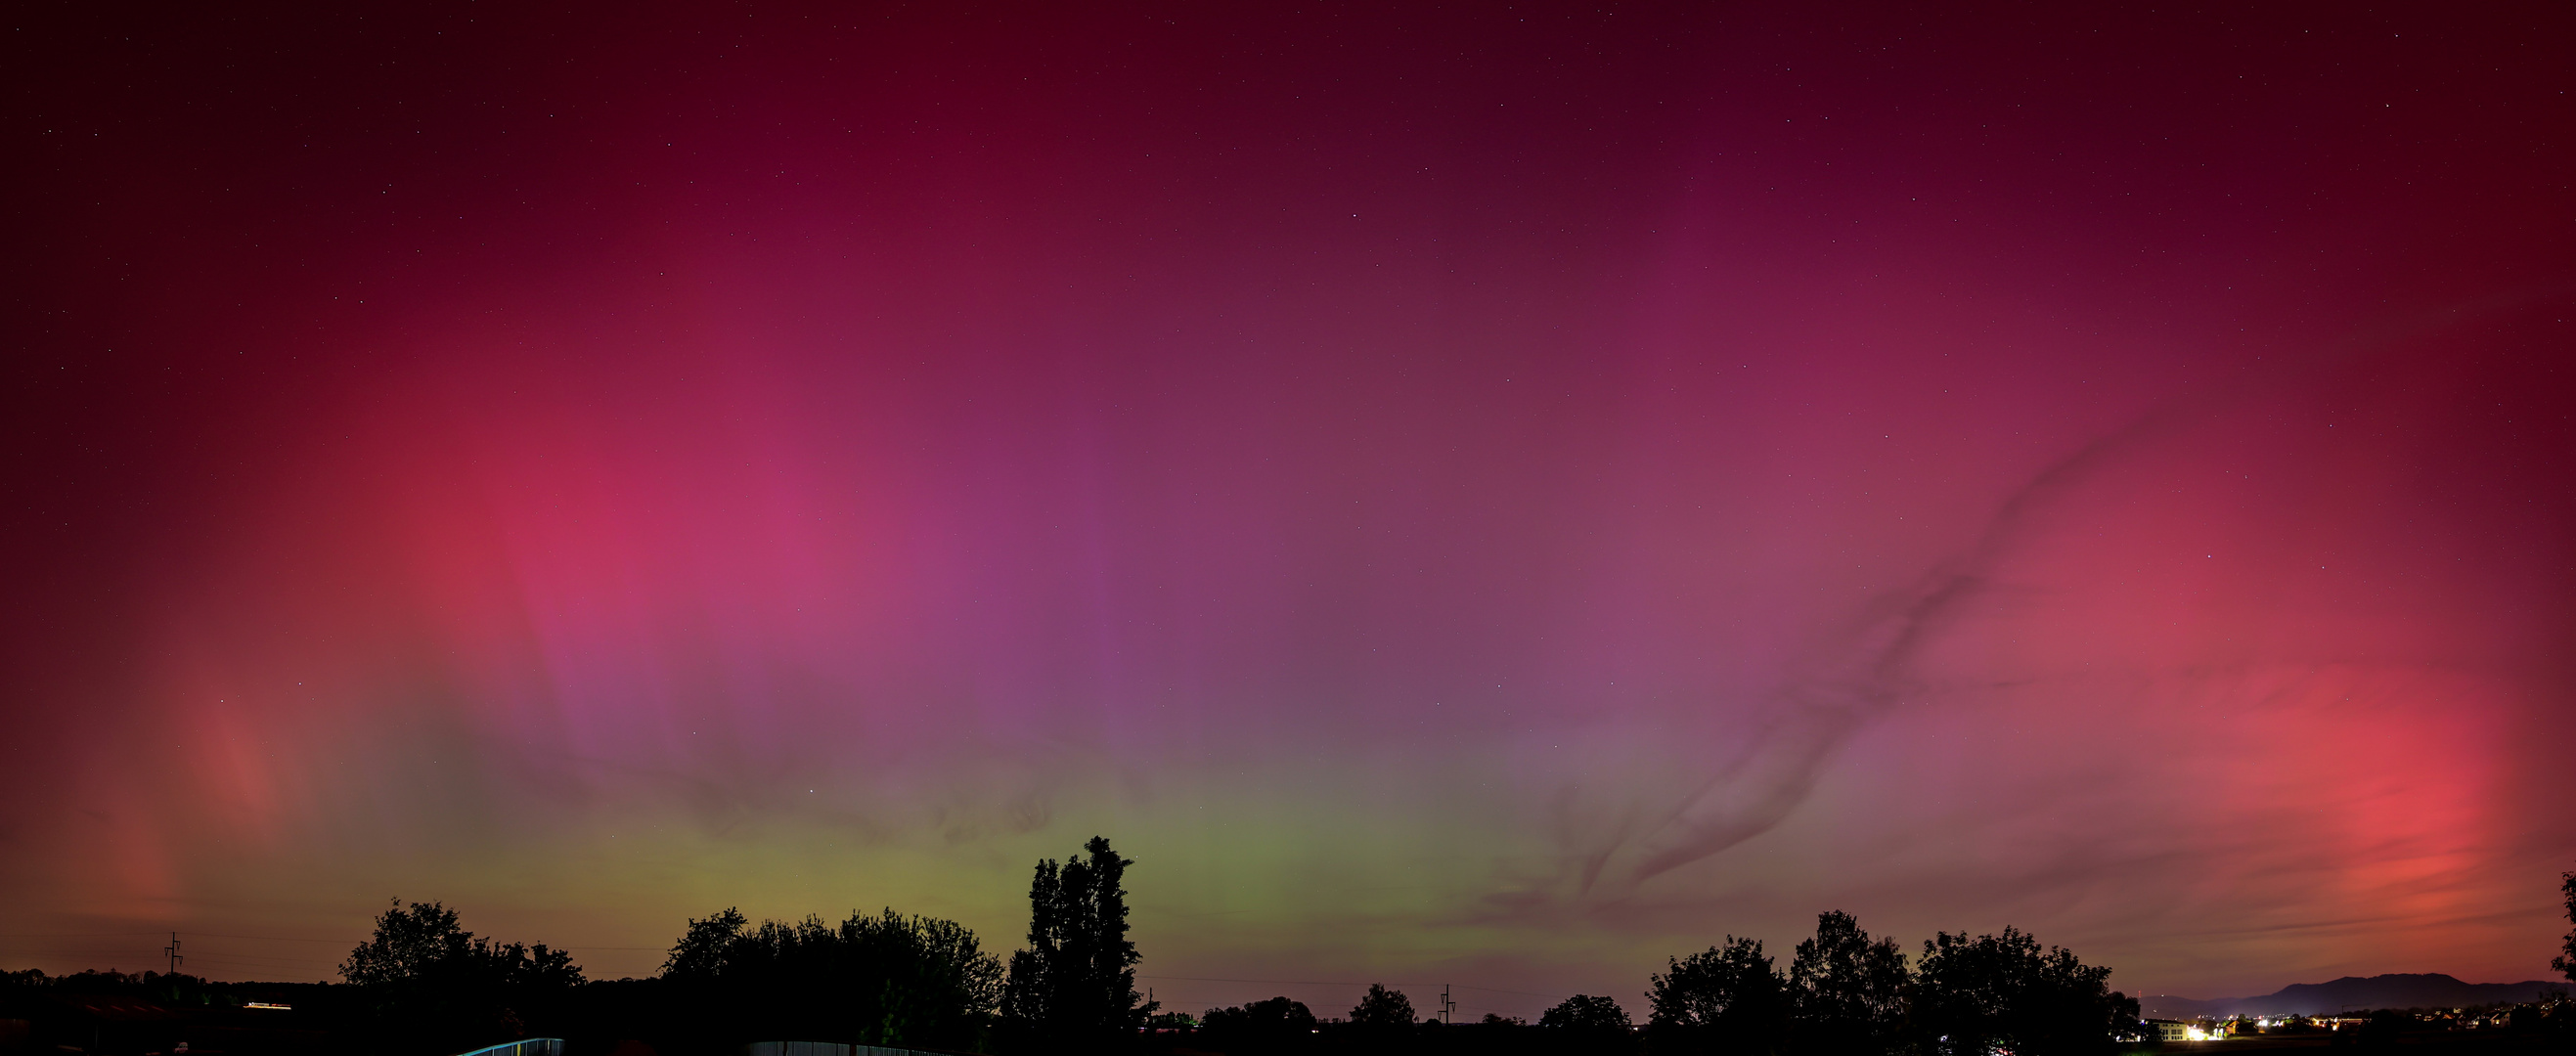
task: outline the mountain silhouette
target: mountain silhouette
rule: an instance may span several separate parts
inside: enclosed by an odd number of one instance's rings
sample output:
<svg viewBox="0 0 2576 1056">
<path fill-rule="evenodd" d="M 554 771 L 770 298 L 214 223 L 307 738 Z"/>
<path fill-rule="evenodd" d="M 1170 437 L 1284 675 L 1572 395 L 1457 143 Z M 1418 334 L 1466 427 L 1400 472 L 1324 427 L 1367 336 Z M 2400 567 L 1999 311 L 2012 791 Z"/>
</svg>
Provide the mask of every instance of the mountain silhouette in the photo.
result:
<svg viewBox="0 0 2576 1056">
<path fill-rule="evenodd" d="M 2454 1007 L 2539 1000 L 2545 993 L 2566 993 L 2570 984 L 2540 980 L 2511 983 L 2471 984 L 2442 973 L 2407 974 L 2399 973 L 2366 977 L 2348 976 L 2317 984 L 2292 984 L 2270 995 L 2236 998 L 2200 999 L 2155 995 L 2140 998 L 2142 1013 L 2150 1018 L 2186 1018 L 2240 1014 L 2263 1015 L 2331 1015 L 2342 1011 L 2377 1008 Z"/>
</svg>

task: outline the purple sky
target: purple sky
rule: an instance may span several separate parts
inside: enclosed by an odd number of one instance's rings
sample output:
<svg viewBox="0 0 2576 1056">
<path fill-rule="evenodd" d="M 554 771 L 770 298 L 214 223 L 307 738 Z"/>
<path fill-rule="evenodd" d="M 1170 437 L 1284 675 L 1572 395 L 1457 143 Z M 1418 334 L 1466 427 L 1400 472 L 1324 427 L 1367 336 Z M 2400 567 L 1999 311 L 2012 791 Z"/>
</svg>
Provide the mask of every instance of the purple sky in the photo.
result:
<svg viewBox="0 0 2576 1056">
<path fill-rule="evenodd" d="M 2390 970 L 2512 981 L 2546 975 L 2558 871 L 2574 866 L 2576 427 L 2570 420 L 2572 29 L 2565 7 L 1779 10 L 1775 6 L 1300 6 L 704 8 L 542 16 L 509 11 L 19 16 L 6 38 L 7 261 L 5 642 L 0 652 L 0 967 L 152 967 L 171 928 L 216 977 L 324 978 L 389 895 L 448 901 L 485 934 L 570 945 L 593 976 L 650 973 L 688 915 L 901 909 L 960 918 L 1006 951 L 1024 929 L 1027 867 L 1103 832 L 1128 854 L 1147 985 L 1181 1009 L 1288 993 L 1338 1013 L 1367 981 L 1460 985 L 1464 1011 L 1527 1015 L 1577 990 L 1639 1001 L 1649 971 L 1733 932 L 1789 947 L 1829 908 L 1904 940 L 2016 925 L 2114 968 L 2117 988 L 2211 996 Z"/>
</svg>

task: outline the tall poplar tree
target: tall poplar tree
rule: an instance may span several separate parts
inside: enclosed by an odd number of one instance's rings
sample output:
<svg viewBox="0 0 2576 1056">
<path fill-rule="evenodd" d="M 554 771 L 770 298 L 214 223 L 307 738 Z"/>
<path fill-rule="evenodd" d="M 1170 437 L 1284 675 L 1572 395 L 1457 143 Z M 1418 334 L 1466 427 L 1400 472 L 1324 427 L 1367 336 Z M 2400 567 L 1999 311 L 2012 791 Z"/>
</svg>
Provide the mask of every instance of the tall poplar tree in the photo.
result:
<svg viewBox="0 0 2576 1056">
<path fill-rule="evenodd" d="M 1057 1036 L 1096 1035 L 1140 1026 L 1157 1005 L 1143 1002 L 1134 987 L 1135 967 L 1141 956 L 1130 939 L 1122 873 L 1133 861 L 1118 857 L 1106 838 L 1094 836 L 1084 847 L 1084 857 L 1038 862 L 1031 888 L 1032 917 L 1027 948 L 1013 953 L 1004 998 L 1005 1015 Z"/>
</svg>

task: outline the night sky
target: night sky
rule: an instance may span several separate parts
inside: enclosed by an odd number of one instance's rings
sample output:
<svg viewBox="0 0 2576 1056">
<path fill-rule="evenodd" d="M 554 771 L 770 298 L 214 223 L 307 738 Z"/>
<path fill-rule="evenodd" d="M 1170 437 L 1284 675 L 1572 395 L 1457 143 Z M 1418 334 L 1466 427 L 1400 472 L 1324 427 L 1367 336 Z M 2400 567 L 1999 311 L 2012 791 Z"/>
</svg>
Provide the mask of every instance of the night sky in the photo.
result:
<svg viewBox="0 0 2576 1056">
<path fill-rule="evenodd" d="M 1181 1010 L 1287 992 L 1335 1015 L 1372 979 L 1524 1017 L 1578 990 L 1641 1002 L 1648 972 L 1732 933 L 1790 946 L 1829 908 L 1902 940 L 2015 925 L 2115 968 L 2115 988 L 2213 997 L 2390 970 L 2505 982 L 2548 975 L 2558 875 L 2576 854 L 2576 15 L 2565 5 L 1870 8 L 1298 4 L 623 8 L 532 14 L 511 3 L 227 14 L 16 8 L 2 26 L 0 360 L 0 967 L 157 969 L 169 929 L 212 977 L 323 979 L 391 896 L 448 901 L 478 933 L 570 946 L 593 977 L 651 973 L 687 916 L 903 910 L 958 918 L 1006 952 L 1025 930 L 1028 867 L 1103 833 L 1128 855 L 1144 985 Z"/>
</svg>

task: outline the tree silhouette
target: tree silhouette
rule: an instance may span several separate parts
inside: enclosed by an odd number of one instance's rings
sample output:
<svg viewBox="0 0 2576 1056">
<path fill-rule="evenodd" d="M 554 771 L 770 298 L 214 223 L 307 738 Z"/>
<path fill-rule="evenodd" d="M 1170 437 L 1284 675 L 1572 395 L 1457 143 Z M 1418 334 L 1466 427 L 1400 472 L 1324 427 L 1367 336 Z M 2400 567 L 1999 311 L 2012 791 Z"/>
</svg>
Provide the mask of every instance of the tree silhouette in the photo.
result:
<svg viewBox="0 0 2576 1056">
<path fill-rule="evenodd" d="M 468 957 L 474 937 L 460 926 L 458 913 L 440 903 L 414 903 L 406 910 L 397 898 L 392 908 L 378 917 L 372 939 L 354 949 L 339 970 L 345 981 L 360 986 L 381 986 L 424 978 L 447 964 Z"/>
<path fill-rule="evenodd" d="M 570 962 L 569 953 L 539 944 L 499 944 L 461 929 L 458 913 L 440 903 L 412 903 L 407 910 L 398 900 L 379 918 L 370 941 L 355 948 L 339 969 L 345 981 L 362 986 L 519 987 L 569 988 L 583 982 L 581 970 Z"/>
<path fill-rule="evenodd" d="M 1792 1032 L 1799 1052 L 1860 1054 L 1886 1051 L 1893 1046 L 1905 1023 L 1907 972 L 1900 946 L 1892 937 L 1872 941 L 1853 916 L 1838 910 L 1819 915 L 1816 937 L 1799 943 L 1788 974 Z"/>
<path fill-rule="evenodd" d="M 1650 977 L 1648 1038 L 1657 1050 L 1669 1052 L 1768 1052 L 1779 1040 L 1787 1015 L 1786 984 L 1758 940 L 1729 936 L 1722 944 L 1685 958 L 1668 960 L 1668 971 Z"/>
<path fill-rule="evenodd" d="M 675 944 L 667 958 L 661 974 L 668 978 L 688 980 L 710 979 L 724 974 L 734 946 L 741 938 L 749 922 L 735 907 L 728 908 L 703 920 L 690 918 L 682 938 Z"/>
<path fill-rule="evenodd" d="M 1308 1006 L 1282 995 L 1242 1006 L 1208 1009 L 1202 1018 L 1203 1027 L 1212 1035 L 1230 1039 L 1282 1039 L 1307 1035 L 1316 1029 L 1317 1021 Z"/>
<path fill-rule="evenodd" d="M 1400 991 L 1390 990 L 1378 983 L 1372 983 L 1367 992 L 1350 1013 L 1350 1021 L 1355 1025 L 1380 1028 L 1409 1027 L 1415 1023 L 1416 1015 L 1407 996 Z"/>
<path fill-rule="evenodd" d="M 1609 997 L 1577 994 L 1542 1013 L 1539 1026 L 1591 1032 L 1627 1032 L 1631 1026 L 1631 1020 L 1625 1009 L 1615 1000 Z"/>
<path fill-rule="evenodd" d="M 458 913 L 437 902 L 404 904 L 398 899 L 378 919 L 370 940 L 353 949 L 339 970 L 343 978 L 365 992 L 368 1009 L 381 1026 L 419 1046 L 431 1048 L 477 1040 L 504 1040 L 524 1034 L 523 1012 L 550 1005 L 584 980 L 566 951 L 519 943 L 499 944 L 462 929 Z"/>
<path fill-rule="evenodd" d="M 2563 941 L 2563 953 L 2552 960 L 2552 968 L 2567 976 L 2571 981 L 2576 981 L 2576 928 L 2572 928 Z M 2571 923 L 2576 925 L 2576 872 L 2562 873 L 2562 891 L 2565 897 L 2566 911 Z"/>
<path fill-rule="evenodd" d="M 1032 884 L 1029 948 L 1013 953 L 1003 997 L 1005 1015 L 1060 1037 L 1090 1035 L 1137 1027 L 1156 1009 L 1134 990 L 1135 966 L 1141 956 L 1128 936 L 1123 871 L 1135 862 L 1118 857 L 1105 838 L 1096 836 L 1085 844 L 1083 859 L 1068 858 L 1060 867 L 1052 858 L 1038 862 Z"/>
<path fill-rule="evenodd" d="M 2406 1012 L 2392 1009 L 2372 1010 L 2353 1033 L 2353 1046 L 2366 1051 L 2384 1051 L 2395 1047 L 2404 1033 L 2416 1023 L 2414 1017 Z"/>
<path fill-rule="evenodd" d="M 1915 984 L 1914 1015 L 1926 1051 L 1939 1056 L 1983 1056 L 2000 1048 L 2021 1056 L 2091 1056 L 2113 1050 L 2115 1036 L 2136 1024 L 2138 1002 L 2106 987 L 2110 968 L 2083 965 L 2071 951 L 2055 946 L 2043 952 L 2035 938 L 2009 927 L 2000 935 L 1970 937 L 1941 933 L 1927 943 Z"/>
<path fill-rule="evenodd" d="M 692 919 L 666 961 L 663 975 L 722 1018 L 707 1027 L 735 1042 L 787 1036 L 893 1046 L 971 1046 L 998 1002 L 1002 970 L 997 958 L 983 952 L 973 932 L 950 920 L 903 916 L 888 908 L 875 917 L 856 913 L 836 927 L 812 915 L 798 922 L 766 921 L 754 928 L 737 909 L 729 908 L 704 919 Z"/>
</svg>

